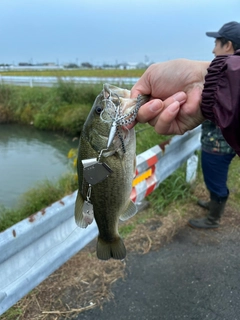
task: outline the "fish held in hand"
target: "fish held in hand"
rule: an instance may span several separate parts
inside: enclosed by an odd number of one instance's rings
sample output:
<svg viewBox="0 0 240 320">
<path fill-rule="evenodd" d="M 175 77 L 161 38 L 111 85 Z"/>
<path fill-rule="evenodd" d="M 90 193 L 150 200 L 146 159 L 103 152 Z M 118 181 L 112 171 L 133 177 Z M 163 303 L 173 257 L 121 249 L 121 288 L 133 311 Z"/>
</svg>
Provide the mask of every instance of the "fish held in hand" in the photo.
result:
<svg viewBox="0 0 240 320">
<path fill-rule="evenodd" d="M 102 260 L 107 260 L 111 258 L 123 260 L 126 255 L 126 249 L 124 244 L 118 233 L 118 223 L 119 219 L 126 220 L 136 214 L 137 210 L 136 205 L 131 201 L 130 196 L 132 188 L 132 181 L 135 175 L 136 155 L 136 145 L 134 128 L 129 130 L 125 126 L 132 123 L 135 119 L 138 111 L 141 106 L 149 100 L 149 96 L 139 96 L 134 99 L 130 99 L 130 91 L 126 89 L 122 89 L 112 85 L 104 84 L 103 89 L 96 98 L 91 110 L 84 124 L 80 137 L 78 152 L 78 163 L 77 167 L 79 188 L 75 206 L 75 220 L 78 226 L 85 229 L 95 218 L 99 231 L 97 246 L 97 257 Z"/>
</svg>

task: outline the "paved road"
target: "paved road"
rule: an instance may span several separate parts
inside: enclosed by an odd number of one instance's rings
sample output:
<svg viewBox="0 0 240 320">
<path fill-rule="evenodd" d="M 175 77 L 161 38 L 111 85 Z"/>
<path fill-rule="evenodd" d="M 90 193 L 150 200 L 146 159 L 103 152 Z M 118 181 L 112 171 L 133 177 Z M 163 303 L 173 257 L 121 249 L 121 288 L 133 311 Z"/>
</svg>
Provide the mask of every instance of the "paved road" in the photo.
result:
<svg viewBox="0 0 240 320">
<path fill-rule="evenodd" d="M 111 301 L 104 304 L 102 311 L 98 308 L 87 311 L 74 318 L 80 320 L 164 320 L 184 319 L 199 320 L 240 320 L 240 252 L 239 248 L 240 238 L 240 231 L 233 226 L 227 225 L 216 231 L 199 231 L 186 226 L 174 237 L 172 242 L 156 251 L 152 251 L 145 255 L 129 255 L 127 266 L 127 279 L 117 281 L 112 288 L 115 298 Z"/>
</svg>

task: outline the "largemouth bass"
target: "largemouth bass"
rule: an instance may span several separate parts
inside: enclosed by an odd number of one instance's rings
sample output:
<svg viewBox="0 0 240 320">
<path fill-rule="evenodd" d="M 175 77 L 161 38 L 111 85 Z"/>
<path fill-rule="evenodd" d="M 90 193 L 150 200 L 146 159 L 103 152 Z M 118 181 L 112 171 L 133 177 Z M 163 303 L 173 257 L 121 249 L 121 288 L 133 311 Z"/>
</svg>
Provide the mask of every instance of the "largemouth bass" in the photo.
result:
<svg viewBox="0 0 240 320">
<path fill-rule="evenodd" d="M 99 231 L 97 246 L 97 257 L 102 260 L 107 260 L 111 258 L 118 259 L 124 259 L 126 255 L 125 245 L 119 235 L 118 230 L 118 223 L 119 219 L 126 220 L 136 214 L 137 208 L 130 198 L 132 187 L 132 181 L 135 175 L 136 151 L 136 145 L 134 128 L 128 130 L 125 126 L 135 120 L 139 107 L 149 100 L 149 96 L 140 96 L 135 99 L 130 99 L 130 91 L 126 89 L 122 89 L 112 85 L 104 84 L 103 89 L 96 99 L 82 129 L 78 151 L 78 163 L 77 167 L 79 188 L 75 206 L 75 219 L 78 226 L 85 229 L 92 221 L 91 212 L 92 209 Z M 97 162 L 98 167 L 94 166 Z"/>
</svg>

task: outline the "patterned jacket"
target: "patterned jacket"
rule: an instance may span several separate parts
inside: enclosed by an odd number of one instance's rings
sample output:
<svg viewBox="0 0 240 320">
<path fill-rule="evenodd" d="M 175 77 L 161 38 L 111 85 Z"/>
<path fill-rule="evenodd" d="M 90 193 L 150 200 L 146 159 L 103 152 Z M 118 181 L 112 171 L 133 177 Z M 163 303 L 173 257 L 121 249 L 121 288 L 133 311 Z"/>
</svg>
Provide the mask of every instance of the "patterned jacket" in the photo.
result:
<svg viewBox="0 0 240 320">
<path fill-rule="evenodd" d="M 234 154 L 235 152 L 231 147 L 226 141 L 223 136 L 221 132 L 221 129 L 212 122 L 209 120 L 207 120 L 202 123 L 202 133 L 201 138 L 202 150 L 210 153 L 227 154 Z"/>
</svg>

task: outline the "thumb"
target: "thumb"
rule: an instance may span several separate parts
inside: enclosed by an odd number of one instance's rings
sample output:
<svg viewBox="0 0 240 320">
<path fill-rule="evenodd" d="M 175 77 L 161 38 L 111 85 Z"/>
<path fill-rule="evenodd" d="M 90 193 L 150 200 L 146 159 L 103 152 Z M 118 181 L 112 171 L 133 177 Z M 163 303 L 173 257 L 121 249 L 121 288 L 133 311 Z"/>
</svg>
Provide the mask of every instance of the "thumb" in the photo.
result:
<svg viewBox="0 0 240 320">
<path fill-rule="evenodd" d="M 144 80 L 146 79 L 143 77 L 141 78 L 140 78 L 136 84 L 132 87 L 130 95 L 130 98 L 136 98 L 139 94 L 142 95 L 151 95 L 151 87 L 149 82 Z"/>
</svg>

